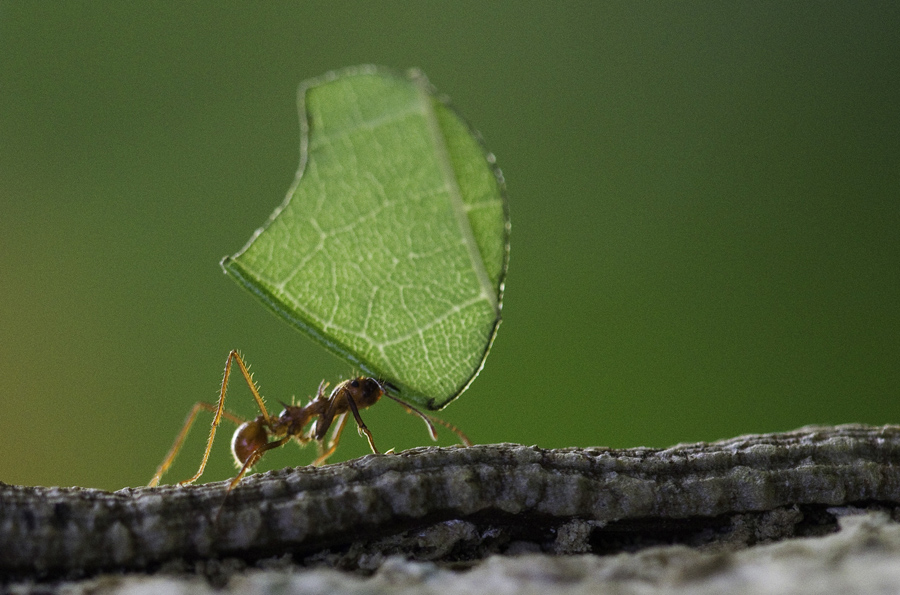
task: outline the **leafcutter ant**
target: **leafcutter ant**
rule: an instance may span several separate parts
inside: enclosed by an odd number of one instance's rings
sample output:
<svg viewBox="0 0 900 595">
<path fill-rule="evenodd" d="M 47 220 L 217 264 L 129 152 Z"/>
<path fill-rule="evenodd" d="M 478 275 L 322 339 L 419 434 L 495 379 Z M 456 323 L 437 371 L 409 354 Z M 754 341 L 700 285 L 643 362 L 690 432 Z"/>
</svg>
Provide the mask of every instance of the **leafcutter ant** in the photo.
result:
<svg viewBox="0 0 900 595">
<path fill-rule="evenodd" d="M 149 485 L 157 486 L 177 455 L 199 412 L 203 410 L 215 413 L 205 451 L 199 468 L 194 476 L 178 483 L 182 485 L 191 484 L 203 474 L 220 421 L 224 418 L 238 425 L 232 439 L 232 450 L 239 473 L 230 483 L 228 491 L 234 488 L 267 451 L 285 444 L 292 439 L 302 446 L 314 440 L 318 447 L 318 456 L 312 464 L 317 467 L 335 452 L 349 412 L 354 416 L 360 435 L 365 435 L 373 453 L 378 454 L 371 431 L 367 428 L 358 411 L 372 406 L 384 395 L 398 402 L 410 413 L 414 413 L 424 420 L 433 440 L 437 439 L 434 422 L 441 424 L 456 433 L 464 445 L 471 446 L 471 442 L 459 429 L 444 421 L 426 414 L 390 394 L 391 384 L 369 377 L 358 377 L 341 382 L 326 396 L 327 383 L 321 382 L 316 395 L 306 406 L 284 405 L 284 410 L 277 416 L 270 416 L 246 365 L 237 351 L 233 349 L 228 356 L 217 406 L 202 401 L 195 404 L 165 458 L 158 468 Z M 224 408 L 227 386 L 233 362 L 236 362 L 262 414 L 251 420 L 246 420 Z M 333 425 L 334 429 L 326 447 L 325 436 Z"/>
</svg>

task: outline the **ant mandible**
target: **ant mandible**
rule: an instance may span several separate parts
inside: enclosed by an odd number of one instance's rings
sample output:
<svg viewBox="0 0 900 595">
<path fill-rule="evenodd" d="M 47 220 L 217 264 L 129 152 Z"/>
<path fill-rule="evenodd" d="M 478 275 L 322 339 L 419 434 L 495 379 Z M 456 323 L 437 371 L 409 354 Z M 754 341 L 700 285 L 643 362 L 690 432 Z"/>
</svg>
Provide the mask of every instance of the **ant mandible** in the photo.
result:
<svg viewBox="0 0 900 595">
<path fill-rule="evenodd" d="M 292 439 L 302 446 L 314 439 L 320 453 L 311 465 L 318 466 L 334 453 L 345 425 L 347 414 L 352 413 L 360 433 L 365 435 L 373 453 L 378 454 L 371 431 L 367 428 L 358 411 L 372 406 L 384 395 L 400 403 L 408 413 L 414 413 L 423 419 L 433 440 L 437 440 L 434 421 L 455 432 L 465 446 L 472 446 L 470 440 L 456 427 L 442 420 L 429 416 L 387 392 L 390 385 L 370 377 L 358 377 L 340 382 L 327 397 L 325 391 L 328 385 L 324 380 L 320 383 L 316 396 L 306 406 L 284 405 L 284 409 L 276 418 L 269 414 L 247 367 L 237 350 L 232 350 L 228 356 L 217 406 L 204 402 L 197 402 L 193 407 L 167 455 L 158 468 L 148 486 L 157 486 L 162 476 L 171 466 L 201 409 L 215 413 L 205 451 L 199 468 L 194 476 L 178 483 L 182 485 L 191 484 L 203 474 L 219 424 L 223 417 L 239 426 L 232 437 L 232 450 L 239 473 L 230 483 L 228 491 L 234 488 L 267 451 L 283 445 Z M 235 360 L 262 414 L 251 420 L 245 420 L 223 408 L 232 365 Z M 333 424 L 334 428 L 326 449 L 324 445 L 325 436 Z M 305 427 L 316 417 L 316 423 L 304 432 Z"/>
</svg>

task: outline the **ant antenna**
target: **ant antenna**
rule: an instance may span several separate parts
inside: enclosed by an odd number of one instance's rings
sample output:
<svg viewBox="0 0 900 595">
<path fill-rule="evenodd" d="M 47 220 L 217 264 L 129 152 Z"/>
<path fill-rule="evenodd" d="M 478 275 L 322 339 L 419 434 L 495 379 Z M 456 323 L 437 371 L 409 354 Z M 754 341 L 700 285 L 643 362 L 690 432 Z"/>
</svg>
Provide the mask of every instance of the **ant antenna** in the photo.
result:
<svg viewBox="0 0 900 595">
<path fill-rule="evenodd" d="M 430 418 L 422 412 L 397 398 L 389 393 L 385 392 L 384 394 L 404 407 L 407 412 L 417 414 L 427 425 L 430 436 L 434 442 L 439 438 L 437 436 L 436 430 Z"/>
<path fill-rule="evenodd" d="M 426 414 L 409 404 L 400 399 L 384 389 L 389 387 L 396 390 L 396 387 L 386 382 L 378 381 L 382 387 L 386 396 L 395 401 L 405 408 L 407 412 L 416 414 L 425 422 L 432 440 L 437 441 L 437 433 L 433 422 L 436 422 L 456 433 L 465 446 L 472 446 L 470 439 L 460 430 L 448 422 L 439 418 L 436 418 Z"/>
</svg>

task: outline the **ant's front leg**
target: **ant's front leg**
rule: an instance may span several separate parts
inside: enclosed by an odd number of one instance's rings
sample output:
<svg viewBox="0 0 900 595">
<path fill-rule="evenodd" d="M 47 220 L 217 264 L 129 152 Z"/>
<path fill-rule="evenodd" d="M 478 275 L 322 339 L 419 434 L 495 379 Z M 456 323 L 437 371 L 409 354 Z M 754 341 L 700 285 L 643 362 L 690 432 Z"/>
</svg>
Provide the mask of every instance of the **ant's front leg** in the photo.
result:
<svg viewBox="0 0 900 595">
<path fill-rule="evenodd" d="M 371 449 L 374 454 L 380 454 L 374 443 L 374 439 L 372 434 L 363 421 L 361 417 L 357 406 L 353 398 L 349 393 L 346 397 L 348 405 L 357 423 L 359 432 L 365 434 Z"/>
</svg>

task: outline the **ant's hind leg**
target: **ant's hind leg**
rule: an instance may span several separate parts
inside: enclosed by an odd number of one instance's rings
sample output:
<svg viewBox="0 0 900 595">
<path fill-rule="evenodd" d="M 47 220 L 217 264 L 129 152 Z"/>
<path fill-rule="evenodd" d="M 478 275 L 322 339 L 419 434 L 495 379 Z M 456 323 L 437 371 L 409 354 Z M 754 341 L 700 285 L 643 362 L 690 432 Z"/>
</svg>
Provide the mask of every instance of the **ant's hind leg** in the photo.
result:
<svg viewBox="0 0 900 595">
<path fill-rule="evenodd" d="M 197 402 L 192 408 L 183 426 L 166 456 L 148 485 L 152 487 L 159 485 L 161 478 L 171 466 L 180 450 L 198 414 L 202 409 L 215 414 L 217 408 L 213 405 L 205 402 Z M 245 420 L 223 409 L 222 416 L 238 425 L 242 424 Z"/>
<path fill-rule="evenodd" d="M 257 388 L 247 367 L 236 350 L 232 350 L 227 358 L 217 406 L 213 410 L 209 404 L 198 404 L 202 408 L 215 412 L 206 448 L 199 468 L 196 474 L 187 480 L 178 483 L 184 485 L 193 483 L 202 475 L 208 460 L 214 440 L 217 428 L 223 416 L 231 420 L 240 418 L 225 411 L 224 406 L 228 381 L 230 376 L 232 364 L 235 360 L 261 412 L 267 427 L 270 423 L 270 418 Z M 189 419 L 176 442 L 175 446 L 161 466 L 162 471 L 158 471 L 153 480 L 158 483 L 160 476 L 171 463 L 194 419 Z M 151 482 L 151 486 L 156 484 Z"/>
<path fill-rule="evenodd" d="M 218 526 L 220 518 L 229 494 L 240 482 L 249 470 L 259 461 L 263 454 L 269 450 L 281 446 L 291 439 L 291 435 L 281 439 L 267 443 L 256 449 L 248 458 L 240 470 L 237 476 L 230 482 L 214 520 L 214 525 Z"/>
<path fill-rule="evenodd" d="M 230 491 L 239 484 L 241 480 L 246 474 L 261 458 L 263 454 L 269 450 L 282 446 L 290 440 L 292 436 L 288 436 L 275 441 L 267 443 L 255 450 L 244 464 L 238 474 L 230 483 L 226 493 Z"/>
</svg>

